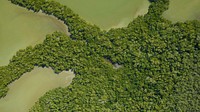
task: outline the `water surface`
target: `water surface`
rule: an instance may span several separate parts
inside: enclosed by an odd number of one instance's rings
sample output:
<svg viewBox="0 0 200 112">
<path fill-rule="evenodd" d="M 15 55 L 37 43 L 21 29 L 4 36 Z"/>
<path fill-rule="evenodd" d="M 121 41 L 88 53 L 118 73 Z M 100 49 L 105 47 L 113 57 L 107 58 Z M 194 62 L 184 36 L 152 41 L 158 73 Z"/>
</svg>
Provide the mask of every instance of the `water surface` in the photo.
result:
<svg viewBox="0 0 200 112">
<path fill-rule="evenodd" d="M 173 21 L 173 22 L 177 22 L 178 21 L 183 22 L 187 20 L 200 20 L 200 0 L 170 0 L 170 3 L 169 10 L 168 10 L 163 14 L 165 18 L 166 18 Z"/>
<path fill-rule="evenodd" d="M 45 35 L 51 33 L 55 31 L 60 31 L 67 32 L 66 26 L 61 22 L 54 18 L 41 13 L 37 13 L 37 14 L 15 5 L 10 3 L 8 0 L 0 0 L 0 66 L 5 65 L 7 65 L 12 57 L 19 49 L 23 49 L 30 45 L 34 45 L 38 43 L 40 43 L 45 39 Z"/>
<path fill-rule="evenodd" d="M 48 91 L 54 88 L 61 87 L 65 87 L 70 84 L 74 76 L 75 75 L 71 72 L 69 72 L 65 71 L 60 73 L 59 75 L 54 73 L 52 69 L 45 68 L 41 68 L 35 67 L 31 72 L 27 73 L 26 73 L 17 80 L 12 83 L 8 86 L 9 88 L 9 90 L 6 97 L 0 99 L 0 112 L 28 112 L 29 109 L 33 106 L 35 102 L 39 100 L 39 98 L 43 95 Z"/>
<path fill-rule="evenodd" d="M 99 26 L 104 29 L 108 29 L 112 27 L 123 27 L 127 26 L 129 22 L 130 22 L 139 15 L 143 15 L 147 13 L 149 4 L 148 0 L 55 0 L 71 8 L 74 12 L 79 14 L 82 18 L 91 23 Z"/>
</svg>

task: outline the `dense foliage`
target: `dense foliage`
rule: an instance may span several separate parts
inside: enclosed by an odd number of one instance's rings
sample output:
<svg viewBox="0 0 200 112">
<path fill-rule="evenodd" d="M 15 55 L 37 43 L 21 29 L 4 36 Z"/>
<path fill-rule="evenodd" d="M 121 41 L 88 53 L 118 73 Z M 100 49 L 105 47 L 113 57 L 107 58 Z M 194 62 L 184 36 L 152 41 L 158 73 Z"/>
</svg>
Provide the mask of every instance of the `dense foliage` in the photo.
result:
<svg viewBox="0 0 200 112">
<path fill-rule="evenodd" d="M 26 49 L 18 51 L 7 66 L 0 67 L 0 93 L 1 97 L 5 96 L 8 90 L 7 85 L 19 78 L 24 73 L 31 71 L 35 66 L 46 67 L 51 67 L 57 73 L 62 71 L 72 69 L 76 75 L 71 85 L 65 88 L 57 88 L 48 92 L 42 97 L 39 100 L 30 111 L 37 112 L 54 111 L 52 112 L 79 111 L 129 111 L 200 111 L 199 101 L 200 101 L 200 21 L 189 21 L 182 23 L 177 23 L 173 24 L 162 17 L 162 13 L 168 9 L 169 0 L 154 0 L 149 7 L 148 13 L 135 19 L 125 28 L 112 29 L 107 32 L 101 30 L 97 26 L 89 24 L 67 7 L 60 4 L 54 1 L 38 0 L 9 0 L 13 3 L 34 11 L 35 12 L 41 11 L 47 14 L 52 15 L 63 21 L 68 27 L 71 34 L 70 36 L 57 32 L 47 36 L 43 43 L 39 44 L 34 47 L 27 47 Z"/>
</svg>

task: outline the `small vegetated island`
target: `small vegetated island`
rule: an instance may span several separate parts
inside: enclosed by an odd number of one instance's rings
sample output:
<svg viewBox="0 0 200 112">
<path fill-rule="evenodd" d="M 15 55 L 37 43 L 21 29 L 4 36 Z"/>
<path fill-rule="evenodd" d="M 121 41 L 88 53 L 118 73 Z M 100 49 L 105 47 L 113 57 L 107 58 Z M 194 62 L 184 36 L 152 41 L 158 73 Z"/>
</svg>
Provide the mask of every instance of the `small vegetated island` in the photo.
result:
<svg viewBox="0 0 200 112">
<path fill-rule="evenodd" d="M 36 66 L 41 67 L 48 67 L 53 69 L 56 74 L 65 71 L 72 70 L 76 75 L 71 84 L 67 87 L 63 88 L 59 87 L 48 92 L 40 98 L 30 110 L 32 112 L 56 112 L 75 111 L 92 112 L 96 111 L 103 112 L 121 112 L 154 111 L 186 111 L 195 112 L 200 111 L 200 26 L 200 22 L 196 20 L 190 21 L 173 23 L 162 16 L 163 12 L 167 10 L 169 5 L 169 0 L 149 0 L 151 3 L 148 10 L 148 13 L 133 20 L 127 27 L 112 29 L 108 31 L 101 30 L 98 26 L 90 24 L 82 19 L 69 8 L 54 1 L 50 0 L 9 0 L 14 4 L 24 7 L 35 12 L 41 11 L 46 14 L 52 15 L 61 20 L 67 25 L 70 36 L 60 32 L 56 32 L 51 35 L 47 35 L 43 43 L 39 44 L 34 47 L 28 47 L 23 50 L 19 50 L 7 66 L 0 66 L 0 97 L 4 97 L 8 91 L 8 85 L 21 77 L 24 73 L 29 72 Z"/>
</svg>

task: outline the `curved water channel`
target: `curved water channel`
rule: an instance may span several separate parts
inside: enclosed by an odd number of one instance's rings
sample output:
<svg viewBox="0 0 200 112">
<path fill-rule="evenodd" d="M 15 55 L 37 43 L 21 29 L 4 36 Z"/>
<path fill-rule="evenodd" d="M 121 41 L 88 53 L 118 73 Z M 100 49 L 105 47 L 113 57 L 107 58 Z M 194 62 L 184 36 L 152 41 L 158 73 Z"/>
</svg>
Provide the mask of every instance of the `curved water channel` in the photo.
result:
<svg viewBox="0 0 200 112">
<path fill-rule="evenodd" d="M 38 43 L 40 43 L 45 39 L 45 35 L 53 33 L 55 31 L 59 31 L 66 32 L 67 34 L 67 29 L 63 22 L 59 21 L 56 19 L 50 16 L 40 13 L 34 13 L 25 9 L 10 3 L 8 0 L 0 0 L 0 66 L 5 65 L 7 65 L 12 57 L 19 49 L 23 49 L 30 45 L 34 45 Z"/>
<path fill-rule="evenodd" d="M 6 97 L 0 99 L 0 112 L 27 112 L 34 104 L 38 99 L 48 91 L 54 88 L 61 87 L 65 87 L 69 85 L 75 75 L 71 72 L 64 71 L 59 74 L 55 74 L 52 69 L 48 68 L 41 68 L 35 67 L 31 72 L 27 73 L 26 73 L 19 79 L 15 81 L 9 85 L 9 90 Z"/>
</svg>

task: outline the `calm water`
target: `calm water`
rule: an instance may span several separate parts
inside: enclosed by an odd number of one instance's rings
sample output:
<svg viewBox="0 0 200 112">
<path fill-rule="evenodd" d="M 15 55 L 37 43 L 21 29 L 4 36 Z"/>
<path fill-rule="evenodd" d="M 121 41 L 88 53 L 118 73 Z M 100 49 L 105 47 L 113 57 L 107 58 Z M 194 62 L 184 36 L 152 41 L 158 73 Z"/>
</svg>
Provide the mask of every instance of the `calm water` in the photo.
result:
<svg viewBox="0 0 200 112">
<path fill-rule="evenodd" d="M 164 17 L 168 19 L 173 21 L 174 22 L 180 21 L 182 22 L 188 20 L 193 20 L 197 19 L 200 20 L 200 0 L 170 0 L 170 5 L 169 10 L 164 13 Z"/>
<path fill-rule="evenodd" d="M 42 14 L 36 14 L 14 5 L 10 3 L 6 0 L 1 0 L 0 3 L 0 61 L 0 65 L 4 65 L 8 64 L 9 60 L 15 53 L 17 51 L 30 45 L 36 45 L 34 44 L 44 41 L 45 35 L 57 30 L 61 31 L 66 32 L 66 26 L 61 22 L 52 17 Z M 91 23 L 95 24 L 99 26 L 104 29 L 108 29 L 114 27 L 123 27 L 125 26 L 136 17 L 140 15 L 146 14 L 148 9 L 149 4 L 148 0 L 55 0 L 61 3 L 68 6 L 77 13 L 84 19 Z M 163 14 L 166 18 L 175 22 L 178 21 L 183 21 L 187 20 L 200 19 L 200 0 L 170 0 L 170 9 Z"/>
<path fill-rule="evenodd" d="M 54 88 L 61 87 L 65 87 L 70 84 L 74 76 L 75 75 L 71 72 L 67 72 L 65 71 L 59 74 L 60 75 L 54 74 L 54 73 L 52 69 L 44 68 L 39 68 L 35 67 L 35 69 L 29 73 L 24 74 L 19 80 L 17 80 L 9 85 L 9 89 L 7 96 L 1 99 L 0 100 L 0 112 L 27 112 L 34 104 L 38 99 L 48 91 Z"/>
<path fill-rule="evenodd" d="M 77 13 L 83 18 L 91 23 L 95 24 L 99 26 L 104 29 L 108 29 L 112 27 L 124 27 L 136 17 L 139 15 L 143 15 L 147 13 L 149 4 L 148 0 L 56 0 L 65 5 L 66 5 L 72 9 Z M 174 22 L 180 21 L 182 22 L 188 20 L 192 20 L 196 19 L 200 20 L 200 0 L 170 0 L 170 6 L 169 10 L 164 13 L 163 16 L 168 19 L 173 21 Z"/>
<path fill-rule="evenodd" d="M 147 13 L 149 4 L 148 0 L 56 0 L 54 1 L 58 1 L 63 4 L 66 5 L 71 8 L 74 12 L 79 14 L 82 18 L 90 22 L 99 26 L 104 29 L 108 29 L 112 27 L 122 27 L 127 26 L 129 22 L 133 20 L 133 18 L 137 17 L 138 15 L 142 15 Z"/>
<path fill-rule="evenodd" d="M 45 35 L 53 32 L 57 30 L 65 32 L 67 32 L 66 27 L 63 23 L 57 20 L 52 17 L 42 14 L 37 14 L 20 7 L 16 6 L 12 4 L 7 0 L 0 0 L 0 66 L 3 65 L 7 65 L 12 56 L 20 49 L 25 48 L 30 45 L 34 45 L 41 42 L 45 39 Z"/>
</svg>

